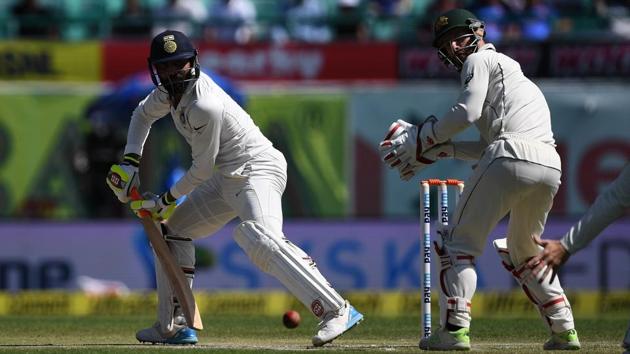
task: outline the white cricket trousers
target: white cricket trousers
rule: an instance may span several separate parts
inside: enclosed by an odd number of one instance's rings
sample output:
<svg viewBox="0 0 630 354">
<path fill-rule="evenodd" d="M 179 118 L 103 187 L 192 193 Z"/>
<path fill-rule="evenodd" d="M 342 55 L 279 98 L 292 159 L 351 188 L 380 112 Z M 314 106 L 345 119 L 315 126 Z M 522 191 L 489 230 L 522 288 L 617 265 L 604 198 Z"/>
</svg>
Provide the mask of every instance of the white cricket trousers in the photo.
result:
<svg viewBox="0 0 630 354">
<path fill-rule="evenodd" d="M 196 239 L 212 235 L 237 216 L 242 220 L 254 220 L 278 235 L 282 235 L 283 216 L 282 211 L 281 198 L 286 186 L 287 177 L 287 163 L 282 153 L 272 147 L 245 164 L 241 172 L 234 176 L 226 176 L 216 172 L 208 181 L 196 187 L 176 209 L 166 223 L 170 232 L 180 237 Z"/>
<path fill-rule="evenodd" d="M 466 184 L 463 194 L 455 211 L 452 225 L 445 227 L 449 232 L 442 232 L 445 252 L 440 255 L 441 266 L 440 279 L 440 322 L 442 326 L 450 325 L 469 328 L 471 319 L 471 301 L 475 291 L 477 277 L 472 256 L 477 257 L 483 252 L 488 236 L 500 220 L 509 213 L 508 233 L 506 239 L 505 252 L 498 249 L 500 256 L 509 258 L 503 261 L 504 265 L 518 281 L 530 299 L 538 308 L 541 315 L 552 332 L 557 333 L 574 328 L 574 323 L 570 305 L 557 278 L 550 284 L 523 275 L 525 270 L 523 263 L 540 252 L 540 248 L 531 238 L 542 234 L 553 199 L 559 187 L 561 172 L 555 169 L 530 162 L 499 157 L 488 164 L 479 164 Z"/>
<path fill-rule="evenodd" d="M 282 235 L 282 219 L 281 198 L 286 185 L 286 161 L 282 153 L 272 148 L 247 162 L 233 177 L 216 173 L 207 181 L 195 188 L 180 205 L 176 207 L 172 215 L 165 223 L 167 230 L 165 238 L 174 256 L 184 272 L 191 287 L 194 279 L 195 258 L 193 242 L 191 240 L 212 235 L 235 217 L 239 217 L 243 220 L 254 220 L 275 233 Z M 159 263 L 155 262 L 156 270 L 158 301 L 158 319 L 162 332 L 167 333 L 174 330 L 175 318 L 180 316 L 170 283 Z"/>
<path fill-rule="evenodd" d="M 488 236 L 502 218 L 509 214 L 507 242 L 513 265 L 519 265 L 537 254 L 541 250 L 532 239 L 532 235 L 540 236 L 544 229 L 548 213 L 552 206 L 553 199 L 560 185 L 561 172 L 555 169 L 530 162 L 505 158 L 498 158 L 485 165 L 479 165 L 466 183 L 465 188 L 451 220 L 451 231 L 445 242 L 451 251 L 470 255 L 477 257 L 483 252 Z"/>
<path fill-rule="evenodd" d="M 234 234 L 235 240 L 258 268 L 275 277 L 315 315 L 322 318 L 331 311 L 338 311 L 345 302 L 318 270 L 315 263 L 305 252 L 285 238 L 282 229 L 283 222 L 281 200 L 286 184 L 287 163 L 281 152 L 272 148 L 256 157 L 244 165 L 238 176 L 225 176 L 217 173 L 208 181 L 198 186 L 176 209 L 167 222 L 168 233 L 180 238 L 195 239 L 211 235 L 237 216 L 244 222 L 237 227 Z M 172 249 L 182 267 L 194 271 L 194 248 L 189 240 L 186 245 L 173 245 Z M 172 323 L 169 317 L 173 307 L 166 301 L 158 301 L 158 306 L 164 303 L 163 310 L 158 309 L 160 322 Z M 161 279 L 158 275 L 158 294 L 160 294 Z M 185 251 L 178 252 L 177 248 Z"/>
</svg>

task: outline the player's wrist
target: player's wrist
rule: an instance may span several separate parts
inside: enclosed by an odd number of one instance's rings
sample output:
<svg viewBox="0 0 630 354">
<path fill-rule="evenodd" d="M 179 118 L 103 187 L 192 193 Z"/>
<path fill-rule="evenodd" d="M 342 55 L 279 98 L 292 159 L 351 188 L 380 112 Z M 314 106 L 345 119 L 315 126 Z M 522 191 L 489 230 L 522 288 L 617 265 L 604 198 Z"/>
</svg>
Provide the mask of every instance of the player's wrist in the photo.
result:
<svg viewBox="0 0 630 354">
<path fill-rule="evenodd" d="M 160 198 L 161 203 L 165 206 L 168 206 L 176 203 L 177 199 L 171 194 L 170 190 L 162 194 L 162 195 Z"/>
<path fill-rule="evenodd" d="M 572 253 L 568 244 L 566 238 L 562 237 L 564 238 L 560 239 L 559 243 L 562 247 L 566 253 L 567 255 L 571 255 Z"/>
<path fill-rule="evenodd" d="M 141 157 L 139 154 L 132 153 L 128 153 L 123 156 L 123 160 L 122 162 L 123 164 L 127 164 L 137 168 L 139 167 L 139 165 Z"/>
</svg>

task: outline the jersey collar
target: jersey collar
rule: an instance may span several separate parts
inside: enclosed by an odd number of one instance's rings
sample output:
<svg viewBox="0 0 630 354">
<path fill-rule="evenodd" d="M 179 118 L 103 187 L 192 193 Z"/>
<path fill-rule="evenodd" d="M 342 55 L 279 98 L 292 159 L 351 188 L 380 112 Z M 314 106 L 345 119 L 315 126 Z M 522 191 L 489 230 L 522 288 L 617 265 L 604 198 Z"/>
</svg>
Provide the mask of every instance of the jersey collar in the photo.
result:
<svg viewBox="0 0 630 354">
<path fill-rule="evenodd" d="M 496 51 L 496 49 L 492 43 L 485 43 L 483 46 L 478 49 L 478 53 L 480 51 L 487 50 L 491 50 Z"/>
</svg>

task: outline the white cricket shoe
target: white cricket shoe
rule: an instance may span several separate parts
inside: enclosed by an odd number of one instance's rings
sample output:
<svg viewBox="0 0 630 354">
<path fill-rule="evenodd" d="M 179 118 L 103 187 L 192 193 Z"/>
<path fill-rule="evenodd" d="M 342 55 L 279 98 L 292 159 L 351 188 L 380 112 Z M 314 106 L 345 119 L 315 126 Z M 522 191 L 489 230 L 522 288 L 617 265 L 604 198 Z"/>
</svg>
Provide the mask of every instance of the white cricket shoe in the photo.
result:
<svg viewBox="0 0 630 354">
<path fill-rule="evenodd" d="M 326 314 L 321 323 L 320 321 L 318 332 L 312 339 L 313 345 L 318 347 L 331 342 L 338 337 L 352 328 L 363 320 L 363 315 L 360 313 L 346 300 L 344 306 L 337 311 L 331 311 Z"/>
<path fill-rule="evenodd" d="M 146 328 L 141 330 L 136 333 L 136 337 L 139 342 L 145 342 L 166 344 L 185 345 L 192 345 L 197 343 L 198 339 L 194 330 L 184 326 L 178 325 L 174 325 L 173 335 L 163 334 L 160 329 L 160 323 L 156 322 L 152 327 Z"/>
</svg>

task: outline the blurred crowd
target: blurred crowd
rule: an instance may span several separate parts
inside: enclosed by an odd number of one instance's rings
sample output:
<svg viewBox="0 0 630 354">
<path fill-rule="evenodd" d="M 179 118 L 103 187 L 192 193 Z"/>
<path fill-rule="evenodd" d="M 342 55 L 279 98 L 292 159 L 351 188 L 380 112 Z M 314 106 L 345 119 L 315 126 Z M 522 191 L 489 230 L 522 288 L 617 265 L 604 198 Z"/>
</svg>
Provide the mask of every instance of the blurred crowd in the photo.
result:
<svg viewBox="0 0 630 354">
<path fill-rule="evenodd" d="M 58 38 L 63 40 L 147 38 L 167 28 L 179 30 L 194 38 L 210 41 L 244 44 L 254 42 L 295 42 L 324 43 L 332 41 L 429 41 L 432 22 L 438 14 L 455 7 L 466 7 L 487 23 L 488 39 L 493 42 L 517 40 L 542 41 L 558 38 L 601 38 L 603 33 L 608 38 L 630 39 L 630 0 L 359 0 L 3 0 L 0 6 L 0 38 Z"/>
</svg>

